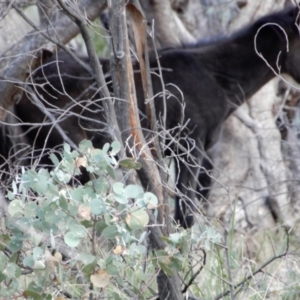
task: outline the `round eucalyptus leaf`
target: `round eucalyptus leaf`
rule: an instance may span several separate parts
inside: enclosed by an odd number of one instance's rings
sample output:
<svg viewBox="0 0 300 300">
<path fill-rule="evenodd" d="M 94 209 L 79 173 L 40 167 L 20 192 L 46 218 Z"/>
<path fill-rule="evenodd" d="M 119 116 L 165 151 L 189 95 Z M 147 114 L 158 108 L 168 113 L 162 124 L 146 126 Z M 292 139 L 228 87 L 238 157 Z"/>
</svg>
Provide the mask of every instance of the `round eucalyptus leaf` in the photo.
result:
<svg viewBox="0 0 300 300">
<path fill-rule="evenodd" d="M 179 243 L 181 239 L 181 234 L 177 232 L 178 233 L 173 233 L 169 235 L 169 239 L 171 243 L 175 245 Z"/>
<path fill-rule="evenodd" d="M 32 257 L 31 255 L 23 259 L 23 264 L 25 267 L 29 267 L 29 268 L 33 267 L 34 263 L 33 255 Z"/>
<path fill-rule="evenodd" d="M 71 231 L 68 232 L 64 237 L 65 242 L 68 246 L 73 247 L 75 247 L 79 245 L 81 238 L 83 238 L 87 235 L 85 227 L 82 225 L 74 225 L 73 227 L 72 225 Z"/>
<path fill-rule="evenodd" d="M 36 217 L 37 205 L 35 202 L 28 202 L 30 203 L 26 203 L 24 209 L 24 216 L 28 218 L 32 218 L 32 219 Z"/>
<path fill-rule="evenodd" d="M 155 194 L 154 196 L 154 194 L 150 192 L 146 192 L 143 197 L 148 209 L 152 209 L 157 208 L 158 204 L 158 200 L 156 196 Z"/>
<path fill-rule="evenodd" d="M 112 142 L 111 147 L 112 148 L 110 152 L 112 154 L 110 155 L 115 155 L 119 152 L 121 148 L 121 144 L 117 141 L 113 141 L 115 142 Z"/>
<path fill-rule="evenodd" d="M 64 237 L 64 240 L 67 245 L 71 247 L 77 247 L 79 244 L 81 239 L 77 235 L 77 234 L 72 231 L 68 232 Z"/>
<path fill-rule="evenodd" d="M 6 265 L 2 271 L 3 274 L 8 278 L 16 278 L 20 277 L 21 273 L 21 269 L 14 263 L 10 263 L 10 262 L 6 264 Z"/>
<path fill-rule="evenodd" d="M 126 221 L 127 225 L 133 230 L 142 229 L 149 223 L 149 217 L 146 211 L 143 209 L 135 207 L 132 207 L 128 213 L 127 212 Z"/>
<path fill-rule="evenodd" d="M 116 194 L 123 195 L 124 193 L 124 184 L 120 182 L 115 182 L 112 187 L 113 188 L 113 192 Z"/>
<path fill-rule="evenodd" d="M 22 201 L 20 200 L 14 200 L 11 202 L 10 203 L 8 207 L 8 211 L 11 216 L 14 216 L 16 214 L 25 212 L 24 211 L 24 206 Z"/>
<path fill-rule="evenodd" d="M 94 199 L 92 199 L 89 204 L 91 210 L 91 214 L 92 213 L 96 215 L 98 215 L 104 213 L 106 211 L 106 207 L 104 202 L 103 201 L 103 200 L 96 198 Z"/>
<path fill-rule="evenodd" d="M 90 264 L 94 262 L 96 258 L 95 256 L 88 253 L 81 253 L 78 258 L 78 260 L 80 260 L 83 264 L 88 265 L 86 264 Z"/>
<path fill-rule="evenodd" d="M 113 239 L 119 234 L 118 229 L 115 225 L 110 225 L 112 226 L 108 226 L 102 231 L 102 235 L 106 238 L 109 239 Z"/>
<path fill-rule="evenodd" d="M 54 179 L 60 182 L 64 183 L 68 183 L 71 179 L 71 174 L 69 174 L 59 169 L 60 170 L 54 170 L 50 173 L 52 174 Z"/>
<path fill-rule="evenodd" d="M 93 187 L 98 195 L 99 193 L 100 195 L 101 196 L 106 196 L 109 185 L 107 179 L 103 177 L 96 178 L 98 179 L 93 180 Z"/>
<path fill-rule="evenodd" d="M 124 205 L 128 204 L 128 200 L 126 196 L 124 195 L 120 195 L 116 194 L 115 197 L 114 197 L 117 202 L 121 204 L 126 204 Z"/>
<path fill-rule="evenodd" d="M 43 257 L 44 251 L 42 248 L 38 247 L 34 247 L 33 250 L 33 256 L 32 256 L 34 261 L 41 259 L 42 255 Z"/>
<path fill-rule="evenodd" d="M 72 227 L 72 232 L 76 233 L 79 238 L 83 238 L 86 237 L 87 234 L 86 229 L 84 226 L 80 225 L 76 225 Z"/>
<path fill-rule="evenodd" d="M 143 196 L 144 191 L 142 187 L 138 185 L 134 185 L 132 184 L 125 187 L 125 193 L 126 197 L 130 198 L 134 198 L 135 199 L 141 196 L 142 194 Z"/>
<path fill-rule="evenodd" d="M 102 149 L 103 153 L 106 154 L 110 148 L 110 144 L 109 143 L 105 143 Z"/>
<path fill-rule="evenodd" d="M 85 140 L 82 140 L 79 144 L 79 149 L 81 152 L 85 152 L 88 149 L 93 148 L 92 142 L 89 140 L 83 139 Z"/>
</svg>

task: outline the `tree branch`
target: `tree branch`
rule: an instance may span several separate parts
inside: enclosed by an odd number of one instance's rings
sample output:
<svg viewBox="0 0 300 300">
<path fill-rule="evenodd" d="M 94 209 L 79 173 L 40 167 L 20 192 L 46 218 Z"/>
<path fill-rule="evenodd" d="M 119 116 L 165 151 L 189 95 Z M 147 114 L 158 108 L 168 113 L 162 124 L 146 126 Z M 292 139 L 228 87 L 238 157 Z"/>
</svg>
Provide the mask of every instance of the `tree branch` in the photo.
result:
<svg viewBox="0 0 300 300">
<path fill-rule="evenodd" d="M 45 50 L 52 52 L 54 52 L 57 48 L 56 44 L 49 44 L 48 39 L 39 33 L 35 31 L 24 37 L 19 43 L 15 45 L 2 55 L 0 67 L 1 71 L 0 91 L 1 95 L 0 105 L 1 109 L 0 114 L 0 121 L 4 120 L 9 109 L 18 99 L 22 91 L 16 86 L 20 83 L 25 81 L 29 73 L 41 64 L 41 58 Z M 79 28 L 66 16 L 61 16 L 57 22 L 53 22 L 51 27 L 44 32 L 48 38 L 64 44 L 68 42 L 79 33 Z M 106 1 L 104 0 L 95 1 L 91 0 L 83 0 L 79 7 L 79 11 L 84 11 L 85 16 L 90 20 L 95 19 L 106 7 Z"/>
</svg>

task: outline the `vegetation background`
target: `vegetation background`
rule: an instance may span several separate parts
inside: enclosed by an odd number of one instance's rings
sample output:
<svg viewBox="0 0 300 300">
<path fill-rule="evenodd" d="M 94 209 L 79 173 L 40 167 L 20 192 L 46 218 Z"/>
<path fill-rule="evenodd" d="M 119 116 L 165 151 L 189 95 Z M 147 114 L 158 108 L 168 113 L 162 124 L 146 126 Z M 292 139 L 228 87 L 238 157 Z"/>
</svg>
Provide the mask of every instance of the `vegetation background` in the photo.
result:
<svg viewBox="0 0 300 300">
<path fill-rule="evenodd" d="M 10 202 L 2 199 L 3 214 L 0 241 L 0 298 L 7 299 L 158 299 L 299 299 L 300 288 L 299 283 L 299 149 L 298 132 L 299 128 L 298 91 L 275 78 L 226 120 L 218 143 L 210 151 L 212 184 L 208 198 L 200 201 L 196 225 L 190 231 L 172 226 L 170 217 L 165 216 L 161 204 L 169 200 L 161 183 L 157 193 L 150 193 L 137 182 L 135 171 L 141 167 L 136 160 L 127 160 L 122 139 L 95 151 L 89 141 L 83 141 L 76 152 L 66 144 L 59 155 L 51 154 L 55 169 L 51 172 L 33 167 L 27 168 L 10 161 L 9 178 L 2 172 L 1 185 Z M 87 28 L 93 39 L 94 50 L 100 55 L 110 55 L 109 44 L 111 35 L 117 40 L 115 27 L 107 31 L 98 19 L 101 14 L 101 22 L 108 22 L 111 14 L 121 15 L 116 22 L 118 28 L 128 28 L 128 38 L 133 50 L 137 45 L 131 27 L 135 22 L 121 0 L 108 1 L 108 11 L 104 11 L 107 1 L 28 1 L 16 0 L 2 4 L 0 37 L 1 69 L 0 91 L 2 131 L 10 126 L 13 137 L 17 140 L 16 126 L 9 125 L 12 104 L 17 101 L 28 76 L 38 65 L 39 57 L 46 51 L 55 53 L 57 46 L 67 44 L 78 52 L 91 55 L 82 37 L 72 38 Z M 149 49 L 153 48 L 153 39 L 158 49 L 226 35 L 261 16 L 284 7 L 286 0 L 255 0 L 241 1 L 213 0 L 153 0 L 140 1 L 147 23 Z M 70 186 L 68 181 L 76 175 L 79 166 L 87 166 L 94 178 L 85 186 Z M 136 14 L 141 11 L 137 1 L 132 1 Z M 163 175 L 157 170 L 148 177 L 159 178 Z M 272 209 L 279 213 L 279 220 L 273 220 Z M 77 14 L 79 18 L 69 17 L 68 10 Z M 142 169 L 148 172 L 151 167 L 145 162 Z M 160 217 L 168 227 L 161 228 Z M 153 187 L 160 183 L 153 181 Z"/>
</svg>

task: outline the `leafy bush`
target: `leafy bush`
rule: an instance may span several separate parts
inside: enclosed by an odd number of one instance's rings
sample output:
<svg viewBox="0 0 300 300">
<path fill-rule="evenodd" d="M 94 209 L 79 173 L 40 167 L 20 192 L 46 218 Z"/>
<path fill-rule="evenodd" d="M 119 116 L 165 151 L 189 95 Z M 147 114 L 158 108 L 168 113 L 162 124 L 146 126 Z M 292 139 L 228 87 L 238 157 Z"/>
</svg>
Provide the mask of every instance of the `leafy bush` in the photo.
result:
<svg viewBox="0 0 300 300">
<path fill-rule="evenodd" d="M 155 278 L 158 268 L 162 268 L 166 274 L 172 275 L 174 270 L 179 271 L 188 266 L 190 246 L 203 242 L 209 250 L 209 242 L 218 241 L 220 236 L 210 228 L 201 232 L 199 226 L 194 228 L 193 234 L 182 229 L 164 238 L 168 245 L 166 249 L 148 252 L 148 234 L 149 210 L 155 211 L 158 205 L 158 199 L 153 193 L 147 192 L 138 184 L 125 185 L 116 179 L 121 166 L 125 168 L 140 168 L 140 164 L 132 159 L 117 160 L 115 156 L 119 153 L 120 146 L 118 142 L 104 145 L 103 149 L 94 149 L 90 141 L 85 140 L 79 146 L 79 152 L 72 150 L 66 143 L 60 158 L 51 153 L 51 159 L 56 167 L 50 172 L 46 169 L 23 169 L 14 181 L 8 196 L 11 202 L 8 207 L 9 217 L 5 223 L 10 231 L 0 237 L 2 246 L 0 256 L 0 282 L 7 289 L 0 289 L 0 297 L 10 298 L 19 293 L 27 298 L 38 299 L 51 299 L 56 295 L 70 295 L 73 299 L 88 294 L 104 293 L 108 298 L 123 299 L 135 294 L 141 299 L 151 296 L 156 289 Z M 90 181 L 83 185 L 77 180 L 81 173 L 81 168 L 85 168 L 90 177 Z M 25 285 L 20 279 L 27 277 Z"/>
</svg>

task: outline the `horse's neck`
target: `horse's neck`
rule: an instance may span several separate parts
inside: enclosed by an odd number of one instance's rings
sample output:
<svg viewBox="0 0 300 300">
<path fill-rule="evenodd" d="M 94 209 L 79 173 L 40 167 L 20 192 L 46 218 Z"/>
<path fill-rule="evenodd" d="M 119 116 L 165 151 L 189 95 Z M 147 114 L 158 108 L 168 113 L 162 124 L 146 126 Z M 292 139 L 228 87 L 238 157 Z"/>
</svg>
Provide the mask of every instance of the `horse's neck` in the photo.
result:
<svg viewBox="0 0 300 300">
<path fill-rule="evenodd" d="M 227 94 L 230 101 L 237 106 L 240 105 L 249 98 L 271 79 L 275 76 L 274 72 L 272 70 L 260 56 L 255 52 L 254 45 L 254 37 L 245 37 L 235 40 L 229 40 L 222 43 L 222 42 L 210 52 L 206 51 L 208 55 L 203 55 L 202 59 L 205 64 L 211 71 L 217 81 L 222 87 Z M 266 53 L 271 53 L 263 58 L 270 63 L 272 67 L 277 69 L 275 65 L 277 52 L 263 51 Z"/>
</svg>

